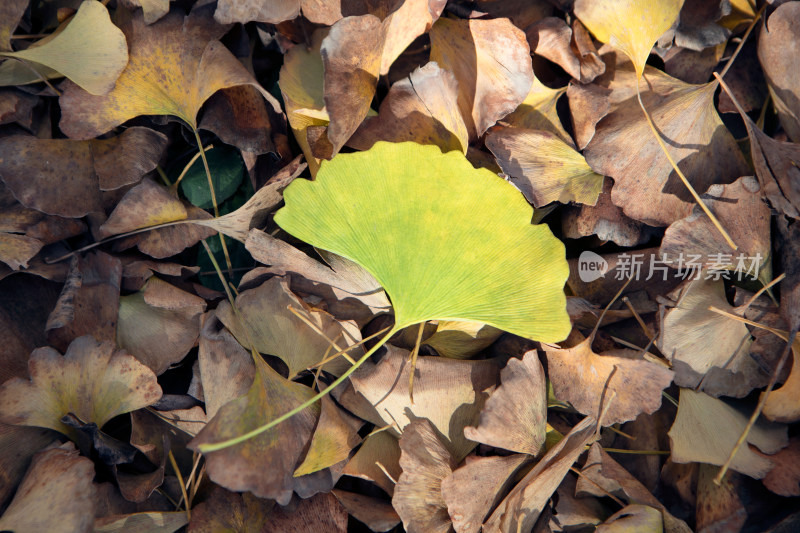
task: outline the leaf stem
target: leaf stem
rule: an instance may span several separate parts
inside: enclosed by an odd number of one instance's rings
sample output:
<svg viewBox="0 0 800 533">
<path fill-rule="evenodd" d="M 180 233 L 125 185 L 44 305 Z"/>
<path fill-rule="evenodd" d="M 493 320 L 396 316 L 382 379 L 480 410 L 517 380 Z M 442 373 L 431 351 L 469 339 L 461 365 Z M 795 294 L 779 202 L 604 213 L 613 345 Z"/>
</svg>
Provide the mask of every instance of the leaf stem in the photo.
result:
<svg viewBox="0 0 800 533">
<path fill-rule="evenodd" d="M 298 406 L 266 424 L 237 437 L 220 442 L 203 444 L 199 445 L 199 450 L 203 453 L 207 453 L 221 450 L 236 445 L 267 431 L 309 407 L 325 396 L 342 383 L 357 369 L 365 362 L 397 332 L 398 328 L 395 326 L 374 346 L 369 350 L 352 366 L 344 372 L 326 388 Z"/>
</svg>

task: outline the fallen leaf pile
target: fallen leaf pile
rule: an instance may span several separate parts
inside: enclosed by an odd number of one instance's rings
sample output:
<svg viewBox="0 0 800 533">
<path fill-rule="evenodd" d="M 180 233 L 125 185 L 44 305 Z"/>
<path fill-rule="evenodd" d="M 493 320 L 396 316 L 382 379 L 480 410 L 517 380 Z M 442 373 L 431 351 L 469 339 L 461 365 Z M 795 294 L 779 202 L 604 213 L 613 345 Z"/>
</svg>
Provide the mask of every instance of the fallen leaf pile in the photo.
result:
<svg viewBox="0 0 800 533">
<path fill-rule="evenodd" d="M 647 532 L 651 533 L 800 531 L 800 0 L 211 0 L 6 0 L 0 3 L 0 480 L 0 532 L 403 532 L 416 533 Z"/>
</svg>

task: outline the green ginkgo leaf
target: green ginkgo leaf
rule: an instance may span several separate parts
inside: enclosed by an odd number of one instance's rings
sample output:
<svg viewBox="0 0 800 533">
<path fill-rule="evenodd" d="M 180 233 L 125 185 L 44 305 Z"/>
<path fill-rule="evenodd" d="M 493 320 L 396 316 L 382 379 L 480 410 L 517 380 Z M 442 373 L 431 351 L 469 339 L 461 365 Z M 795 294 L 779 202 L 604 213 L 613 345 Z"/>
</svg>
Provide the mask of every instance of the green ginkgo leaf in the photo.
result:
<svg viewBox="0 0 800 533">
<path fill-rule="evenodd" d="M 315 181 L 297 179 L 284 190 L 285 206 L 275 214 L 275 221 L 288 233 L 316 247 L 344 257 L 362 266 L 382 285 L 392 302 L 396 323 L 387 334 L 329 386 L 303 404 L 260 427 L 234 439 L 198 446 L 205 453 L 226 448 L 267 431 L 312 404 L 341 383 L 399 329 L 430 320 L 478 321 L 524 337 L 551 343 L 563 340 L 571 329 L 563 288 L 569 272 L 563 244 L 543 225 L 532 225 L 533 210 L 515 187 L 486 169 L 475 169 L 460 151 L 442 153 L 437 146 L 379 142 L 365 152 L 337 155 L 333 160 L 323 162 Z"/>
<path fill-rule="evenodd" d="M 275 221 L 290 234 L 314 246 L 341 255 L 363 266 L 379 281 L 391 299 L 395 315 L 395 330 L 429 320 L 471 320 L 485 323 L 518 335 L 546 342 L 558 342 L 567 336 L 570 328 L 563 289 L 568 273 L 564 247 L 545 225 L 531 225 L 533 211 L 517 189 L 486 169 L 475 169 L 460 152 L 441 153 L 438 147 L 406 143 L 378 143 L 369 151 L 339 156 L 323 164 L 316 181 L 296 180 L 283 192 L 286 204 L 275 216 Z"/>
</svg>

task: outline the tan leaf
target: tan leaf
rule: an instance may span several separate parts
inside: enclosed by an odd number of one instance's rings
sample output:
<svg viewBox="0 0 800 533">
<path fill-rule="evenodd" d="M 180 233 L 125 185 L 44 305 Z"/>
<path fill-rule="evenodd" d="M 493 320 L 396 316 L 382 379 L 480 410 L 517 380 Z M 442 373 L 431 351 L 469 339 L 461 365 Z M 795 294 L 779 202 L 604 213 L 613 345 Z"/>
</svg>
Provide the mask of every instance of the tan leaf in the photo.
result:
<svg viewBox="0 0 800 533">
<path fill-rule="evenodd" d="M 800 143 L 800 85 L 797 79 L 796 63 L 793 59 L 800 53 L 800 30 L 796 22 L 800 16 L 800 6 L 792 3 L 782 3 L 766 20 L 758 40 L 758 55 L 781 124 L 791 140 Z"/>
<path fill-rule="evenodd" d="M 95 506 L 95 491 L 92 481 L 95 474 L 93 462 L 80 455 L 70 442 L 60 446 L 43 451 L 35 455 L 28 471 L 16 493 L 14 499 L 0 519 L 0 529 L 12 531 L 69 531 L 77 533 L 88 533 L 92 531 Z"/>
<path fill-rule="evenodd" d="M 511 358 L 501 373 L 501 384 L 491 395 L 484 406 L 477 428 L 466 427 L 464 431 L 466 437 L 472 440 L 508 450 L 536 456 L 541 450 L 545 440 L 546 427 L 547 393 L 546 379 L 536 350 L 530 350 L 521 359 Z"/>
<path fill-rule="evenodd" d="M 718 465 L 724 464 L 739 437 L 745 428 L 749 414 L 745 414 L 722 401 L 700 392 L 696 392 L 690 389 L 681 389 L 678 410 L 674 423 L 669 432 L 672 452 L 671 457 L 673 461 L 681 463 L 696 462 Z M 757 479 L 763 478 L 771 469 L 773 464 L 770 460 L 755 453 L 747 444 L 751 444 L 767 454 L 773 454 L 788 445 L 787 426 L 760 421 L 752 427 L 747 435 L 745 443 L 738 451 L 730 465 L 731 469 Z"/>
<path fill-rule="evenodd" d="M 397 438 L 387 431 L 380 431 L 367 436 L 361 446 L 345 467 L 341 474 L 367 480 L 374 483 L 388 494 L 393 495 L 395 483 L 401 473 L 399 462 L 401 454 Z"/>
<path fill-rule="evenodd" d="M 524 453 L 507 456 L 494 456 L 488 457 L 468 456 L 465 464 L 459 467 L 443 480 L 441 489 L 454 529 L 459 533 L 477 533 L 490 510 L 498 503 L 513 482 L 513 474 L 529 459 Z"/>
<path fill-rule="evenodd" d="M 440 357 L 418 357 L 416 366 L 414 384 L 414 403 L 409 396 L 409 383 L 410 359 L 408 351 L 387 345 L 388 352 L 377 364 L 365 363 L 350 378 L 356 390 L 365 396 L 375 407 L 385 424 L 395 426 L 395 430 L 402 429 L 416 418 L 427 418 L 443 436 L 455 459 L 460 460 L 476 445 L 464 436 L 464 427 L 476 425 L 486 398 L 484 391 L 496 385 L 500 373 L 495 360 L 459 360 Z"/>
<path fill-rule="evenodd" d="M 89 139 L 106 132 L 132 118 L 142 115 L 171 115 L 179 118 L 196 130 L 196 115 L 203 103 L 218 90 L 240 85 L 252 85 L 279 114 L 280 107 L 276 100 L 258 84 L 242 64 L 217 39 L 225 33 L 226 28 L 207 21 L 201 8 L 185 18 L 176 12 L 169 14 L 152 25 L 145 25 L 141 14 L 137 12 L 122 27 L 129 37 L 130 60 L 126 68 L 119 77 L 113 90 L 104 96 L 94 96 L 74 85 L 68 83 L 60 99 L 62 114 L 60 129 L 71 138 Z"/>
<path fill-rule="evenodd" d="M 675 173 L 649 127 L 635 95 L 636 79 L 629 62 L 616 65 L 615 77 L 609 87 L 612 91 L 609 99 L 620 102 L 597 124 L 595 133 L 583 152 L 589 166 L 598 173 L 614 178 L 615 182 L 611 192 L 613 202 L 622 208 L 627 216 L 654 226 L 665 226 L 688 215 L 692 208 L 693 198 Z M 713 101 L 716 83 L 697 86 L 687 84 L 649 67 L 645 72 L 646 83 L 642 84 L 642 100 L 675 161 L 698 193 L 702 195 L 713 183 L 729 183 L 749 172 L 738 146 L 717 115 Z"/>
<path fill-rule="evenodd" d="M 382 140 L 390 142 L 414 141 L 420 144 L 433 144 L 439 146 L 443 152 L 454 150 L 466 151 L 468 144 L 468 135 L 466 125 L 458 110 L 457 101 L 457 82 L 452 73 L 442 69 L 434 61 L 416 69 L 406 77 L 394 83 L 382 103 L 377 117 L 367 117 L 358 129 L 347 142 L 348 146 L 361 150 L 369 149 L 375 142 Z"/>
<path fill-rule="evenodd" d="M 121 350 L 117 350 L 111 342 L 101 343 L 86 335 L 75 340 L 63 356 L 49 347 L 39 348 L 32 352 L 29 362 L 30 381 L 16 377 L 0 386 L 1 422 L 49 428 L 73 436 L 75 431 L 61 422 L 61 417 L 71 412 L 84 422 L 94 422 L 100 427 L 115 416 L 151 405 L 161 397 L 161 390 L 152 371 Z"/>
<path fill-rule="evenodd" d="M 40 241 L 31 237 L 10 233 L 0 232 L 0 261 L 5 263 L 14 270 L 19 270 L 20 267 L 24 268 L 28 268 L 28 261 L 32 259 L 40 250 L 44 244 Z"/>
<path fill-rule="evenodd" d="M 557 136 L 547 131 L 539 131 L 517 128 L 505 128 L 488 133 L 485 144 L 495 156 L 504 173 L 511 176 L 513 182 L 536 208 L 552 202 L 568 203 L 572 202 L 590 205 L 595 205 L 603 185 L 603 176 L 594 173 L 581 154 L 576 151 Z"/>
<path fill-rule="evenodd" d="M 663 530 L 663 523 L 662 516 L 659 510 L 645 505 L 637 504 L 632 504 L 623 508 L 613 515 L 605 522 L 596 527 L 597 533 L 633 533 L 637 531 L 645 531 L 653 533 L 661 533 Z"/>
<path fill-rule="evenodd" d="M 400 462 L 403 471 L 398 480 L 392 499 L 393 506 L 402 520 L 404 528 L 410 533 L 446 533 L 451 531 L 452 525 L 441 489 L 442 481 L 453 472 L 456 464 L 435 427 L 426 419 L 419 417 L 406 426 L 400 440 L 401 455 Z"/>
<path fill-rule="evenodd" d="M 117 344 L 146 365 L 158 375 L 162 374 L 173 364 L 181 361 L 196 343 L 200 332 L 200 317 L 206 305 L 203 299 L 184 291 L 153 276 L 148 282 L 143 291 L 121 297 L 117 330 Z"/>
<path fill-rule="evenodd" d="M 437 62 L 440 67 L 453 73 L 458 81 L 458 105 L 469 132 L 470 140 L 480 136 L 499 119 L 515 110 L 525 99 L 534 80 L 529 48 L 524 33 L 514 26 L 506 19 L 484 20 L 456 20 L 442 18 L 430 30 L 431 44 L 431 61 Z"/>
<path fill-rule="evenodd" d="M 234 446 L 205 454 L 207 475 L 216 483 L 233 491 L 248 491 L 259 497 L 273 499 L 282 505 L 289 504 L 293 492 L 302 481 L 292 475 L 312 434 L 320 409 L 316 404 L 290 418 L 279 427 L 267 431 Z M 214 417 L 187 446 L 196 451 L 200 445 L 219 442 L 242 435 L 291 410 L 311 398 L 315 394 L 312 389 L 285 379 L 260 359 L 256 363 L 256 375 L 250 390 L 244 395 L 223 405 Z"/>
<path fill-rule="evenodd" d="M 249 347 L 251 341 L 258 352 L 279 357 L 288 365 L 290 378 L 320 363 L 326 354 L 336 353 L 329 342 L 333 342 L 343 349 L 361 340 L 360 333 L 355 324 L 337 321 L 330 315 L 322 311 L 312 309 L 289 290 L 288 280 L 280 277 L 273 277 L 258 287 L 243 292 L 234 300 L 245 325 L 241 324 L 227 301 L 217 307 L 217 315 L 243 346 Z M 337 375 L 350 366 L 347 361 L 340 357 L 322 367 Z M 362 346 L 358 346 L 347 352 L 352 359 L 359 359 L 364 353 Z M 312 328 L 287 308 L 291 307 L 319 329 L 323 334 Z"/>
<path fill-rule="evenodd" d="M 389 531 L 400 523 L 400 519 L 391 504 L 382 500 L 352 492 L 336 489 L 331 492 L 347 510 L 349 514 L 367 526 L 371 531 L 380 532 Z"/>
<path fill-rule="evenodd" d="M 588 416 L 578 424 L 554 446 L 543 457 L 510 492 L 484 524 L 483 532 L 525 531 L 532 528 L 542 510 L 573 464 L 589 443 L 594 439 L 597 422 Z"/>
<path fill-rule="evenodd" d="M 664 366 L 644 360 L 635 350 L 621 349 L 606 351 L 602 354 L 592 352 L 592 337 L 583 339 L 579 333 L 574 333 L 567 342 L 572 348 L 546 348 L 548 363 L 548 373 L 556 398 L 570 402 L 579 413 L 599 417 L 602 408 L 609 407 L 601 422 L 604 426 L 632 420 L 642 413 L 653 413 L 661 406 L 662 392 L 672 381 L 674 373 Z"/>
</svg>

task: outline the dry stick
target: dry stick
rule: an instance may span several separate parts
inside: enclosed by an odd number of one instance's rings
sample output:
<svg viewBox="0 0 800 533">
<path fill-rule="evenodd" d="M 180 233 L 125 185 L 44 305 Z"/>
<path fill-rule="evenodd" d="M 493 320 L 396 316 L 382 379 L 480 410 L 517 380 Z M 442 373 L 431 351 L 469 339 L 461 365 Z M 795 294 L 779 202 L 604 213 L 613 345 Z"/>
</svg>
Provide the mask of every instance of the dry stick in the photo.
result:
<svg viewBox="0 0 800 533">
<path fill-rule="evenodd" d="M 780 275 L 769 283 L 765 285 L 754 294 L 745 304 L 742 312 L 746 311 L 762 294 L 781 281 L 785 278 L 785 272 Z"/>
<path fill-rule="evenodd" d="M 187 518 L 187 520 L 191 520 L 191 514 L 184 480 L 175 460 L 174 456 L 171 450 L 169 450 L 168 455 L 170 462 L 175 473 L 178 479 L 183 499 L 186 503 L 185 507 L 185 511 Z M 180 501 L 178 505 L 180 505 Z"/>
<path fill-rule="evenodd" d="M 196 470 L 200 462 L 202 455 L 197 453 L 198 452 L 193 452 L 194 459 L 192 469 L 189 475 L 186 480 L 186 483 L 189 487 L 188 497 L 187 504 L 187 508 L 189 508 L 193 499 L 193 488 L 194 477 L 196 473 Z M 184 500 L 184 495 L 182 495 L 178 502 L 179 506 Z"/>
<path fill-rule="evenodd" d="M 215 218 L 219 218 L 219 210 L 210 170 L 205 151 L 203 147 L 197 128 L 192 128 L 199 151 L 204 167 L 208 182 L 210 194 L 214 211 Z M 219 233 L 219 237 L 228 270 L 229 277 L 233 278 L 232 268 L 232 264 L 223 233 Z"/>
<path fill-rule="evenodd" d="M 652 343 L 653 337 L 652 333 L 641 317 L 631 303 L 629 297 L 625 296 L 621 298 L 622 301 L 629 309 L 646 336 Z"/>
<path fill-rule="evenodd" d="M 714 483 L 719 486 L 730 465 L 739 449 L 745 441 L 750 431 L 763 410 L 769 396 L 777 382 L 778 377 L 792 349 L 793 344 L 798 331 L 798 326 L 794 326 L 789 335 L 786 346 L 776 367 L 772 374 L 769 384 L 763 393 L 745 428 L 730 453 L 727 459 L 714 479 Z"/>
<path fill-rule="evenodd" d="M 755 14 L 753 19 L 743 35 L 740 42 L 732 55 L 719 75 L 719 77 L 724 77 L 725 75 L 731 67 L 734 61 L 740 52 L 749 36 L 763 13 L 768 4 L 766 2 Z"/>
<path fill-rule="evenodd" d="M 424 328 L 426 322 L 424 321 L 420 323 L 414 348 L 411 354 L 411 364 L 409 378 L 409 395 L 411 404 L 414 404 L 413 395 L 413 387 L 415 370 L 420 346 Z"/>
</svg>

